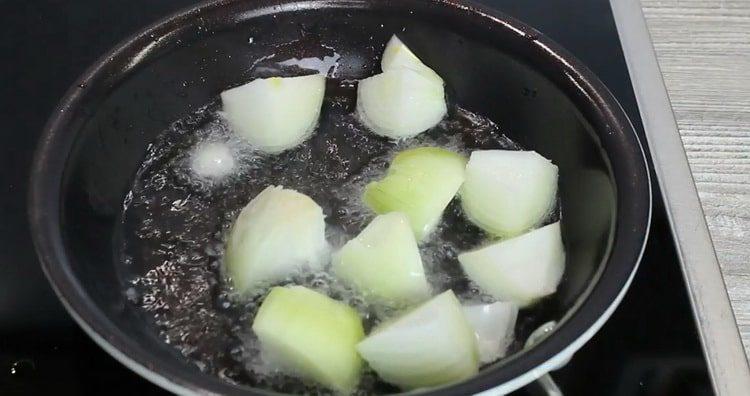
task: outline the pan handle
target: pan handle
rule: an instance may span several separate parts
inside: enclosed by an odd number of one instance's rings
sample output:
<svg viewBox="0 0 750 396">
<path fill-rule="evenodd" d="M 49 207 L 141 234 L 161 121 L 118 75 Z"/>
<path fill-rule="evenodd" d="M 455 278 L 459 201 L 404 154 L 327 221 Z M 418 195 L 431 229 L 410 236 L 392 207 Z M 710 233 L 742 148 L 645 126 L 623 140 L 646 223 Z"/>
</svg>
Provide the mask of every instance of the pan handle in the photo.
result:
<svg viewBox="0 0 750 396">
<path fill-rule="evenodd" d="M 550 374 L 546 373 L 536 380 L 537 384 L 541 387 L 544 393 L 548 396 L 563 396 L 563 392 L 559 388 Z M 528 348 L 532 346 L 553 330 L 556 325 L 556 321 L 551 321 L 543 324 L 532 332 L 525 343 L 525 348 Z M 567 364 L 568 360 L 566 361 L 553 369 L 553 370 L 561 368 Z"/>
<path fill-rule="evenodd" d="M 547 396 L 563 396 L 563 392 L 562 392 L 549 373 L 547 373 L 537 379 L 537 382 Z"/>
</svg>

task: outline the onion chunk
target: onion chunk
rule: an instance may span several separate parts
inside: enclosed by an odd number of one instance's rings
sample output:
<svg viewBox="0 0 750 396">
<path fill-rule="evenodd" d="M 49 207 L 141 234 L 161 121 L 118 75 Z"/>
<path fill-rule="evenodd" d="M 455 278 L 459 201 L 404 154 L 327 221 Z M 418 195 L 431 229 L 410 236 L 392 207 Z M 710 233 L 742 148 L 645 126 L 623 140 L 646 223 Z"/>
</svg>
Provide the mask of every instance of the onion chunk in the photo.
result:
<svg viewBox="0 0 750 396">
<path fill-rule="evenodd" d="M 475 333 L 479 349 L 480 360 L 482 364 L 490 363 L 506 355 L 507 349 L 513 339 L 513 334 L 518 312 L 518 308 L 515 304 L 508 302 L 496 302 L 491 304 L 470 305 L 463 308 L 465 316 Z"/>
<path fill-rule="evenodd" d="M 402 139 L 412 137 L 435 126 L 443 119 L 447 112 L 443 85 L 428 79 L 416 71 L 409 69 L 401 68 L 379 74 L 360 81 L 358 88 L 357 111 L 360 120 L 371 130 L 379 135 L 393 139 Z"/>
<path fill-rule="evenodd" d="M 325 92 L 325 75 L 309 75 L 297 77 L 256 79 L 246 84 L 222 92 L 223 114 L 234 131 L 258 149 L 268 153 L 278 153 L 297 146 L 311 135 L 317 124 Z"/>
<path fill-rule="evenodd" d="M 393 36 L 385 49 L 381 63 L 383 73 L 361 80 L 358 87 L 357 113 L 361 121 L 376 134 L 393 139 L 409 138 L 433 127 L 443 119 L 447 113 L 443 80 L 431 69 L 420 61 L 397 37 Z"/>
<path fill-rule="evenodd" d="M 419 59 L 396 35 L 393 35 L 387 44 L 382 57 L 381 64 L 381 68 L 383 72 L 405 68 L 418 72 L 427 78 L 442 85 L 443 81 L 441 77 Z"/>
<path fill-rule="evenodd" d="M 226 270 L 232 279 L 235 289 L 241 293 L 252 294 L 270 283 L 282 280 L 302 268 L 319 269 L 326 263 L 329 247 L 325 237 L 325 224 L 323 210 L 310 198 L 303 194 L 277 186 L 268 186 L 243 209 L 233 225 L 227 242 L 225 258 Z"/>
<path fill-rule="evenodd" d="M 539 298 L 554 293 L 564 272 L 565 254 L 561 236 L 560 223 L 557 222 L 514 238 L 500 241 L 474 251 L 459 254 L 458 259 L 469 279 L 475 283 L 485 292 L 502 301 L 512 301 L 522 307 L 530 305 Z"/>
<path fill-rule="evenodd" d="M 466 179 L 460 194 L 463 209 L 471 221 L 492 235 L 502 237 L 516 236 L 536 227 L 545 219 L 554 207 L 557 189 L 558 168 L 547 159 L 533 151 L 490 150 L 473 152 L 466 167 Z"/>
<path fill-rule="evenodd" d="M 342 393 L 350 393 L 358 384 L 362 366 L 362 361 L 356 350 L 356 345 L 365 337 L 360 317 L 355 310 L 343 303 L 301 286 L 274 287 L 263 302 L 253 322 L 252 329 L 260 341 L 264 358 L 290 374 L 314 381 Z"/>
<path fill-rule="evenodd" d="M 219 180 L 229 175 L 233 170 L 235 166 L 235 160 L 230 148 L 227 144 L 218 142 L 207 142 L 201 144 L 194 149 L 191 158 L 191 169 L 195 175 L 204 179 Z"/>
<path fill-rule="evenodd" d="M 386 177 L 379 181 L 372 182 L 366 186 L 363 196 L 365 204 L 378 214 L 399 211 L 407 215 L 417 240 L 420 241 L 432 232 L 438 223 L 443 211 L 454 197 L 464 180 L 465 158 L 459 154 L 438 147 L 421 147 L 402 151 L 395 157 L 388 170 Z"/>
<path fill-rule="evenodd" d="M 448 290 L 402 316 L 375 329 L 365 340 L 358 344 L 357 348 L 360 354 L 378 374 L 384 380 L 408 390 L 425 387 L 431 387 L 459 381 L 472 376 L 478 371 L 478 352 L 475 336 L 464 315 L 460 304 L 452 291 Z"/>
<path fill-rule="evenodd" d="M 427 299 L 430 293 L 418 247 L 406 215 L 399 212 L 394 212 L 378 216 L 355 238 L 346 243 L 340 251 L 334 255 L 333 268 L 337 276 L 361 291 L 372 301 L 390 306 L 400 307 Z"/>
</svg>

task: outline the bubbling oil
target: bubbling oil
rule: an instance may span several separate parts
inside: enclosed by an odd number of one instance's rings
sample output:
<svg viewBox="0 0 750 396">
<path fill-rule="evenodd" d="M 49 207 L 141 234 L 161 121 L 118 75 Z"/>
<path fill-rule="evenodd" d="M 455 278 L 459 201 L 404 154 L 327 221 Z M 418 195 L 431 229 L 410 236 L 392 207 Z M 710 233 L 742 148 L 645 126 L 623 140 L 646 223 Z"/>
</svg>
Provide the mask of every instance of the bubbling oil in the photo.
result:
<svg viewBox="0 0 750 396">
<path fill-rule="evenodd" d="M 467 154 L 476 149 L 520 149 L 492 121 L 455 106 L 448 117 L 437 126 L 413 139 L 393 141 L 371 134 L 353 115 L 356 94 L 355 85 L 348 81 L 329 80 L 319 126 L 312 137 L 297 147 L 275 155 L 266 155 L 255 150 L 230 130 L 220 115 L 218 100 L 174 123 L 151 144 L 123 206 L 122 259 L 127 265 L 125 297 L 143 310 L 161 337 L 201 370 L 218 376 L 228 382 L 290 393 L 329 394 L 328 390 L 284 374 L 266 362 L 250 326 L 264 294 L 241 299 L 236 297 L 221 271 L 225 237 L 239 211 L 268 185 L 279 185 L 308 195 L 321 206 L 326 216 L 328 240 L 335 249 L 358 234 L 375 215 L 360 201 L 363 188 L 368 182 L 381 178 L 394 154 L 411 147 L 436 146 Z M 491 298 L 480 293 L 464 276 L 457 261 L 457 253 L 476 247 L 486 236 L 465 219 L 455 199 L 444 213 L 441 223 L 430 237 L 419 246 L 430 285 L 435 293 L 452 288 L 464 302 L 491 302 Z M 304 285 L 350 305 L 358 311 L 367 330 L 397 312 L 367 304 L 363 298 L 326 271 L 311 273 L 301 272 L 273 285 L 294 284 Z M 230 147 L 235 166 L 228 176 L 217 180 L 198 177 L 190 170 L 191 154 L 195 148 L 207 143 L 222 143 Z M 379 394 L 395 392 L 396 388 L 382 382 L 371 371 L 366 371 L 355 394 Z"/>
</svg>

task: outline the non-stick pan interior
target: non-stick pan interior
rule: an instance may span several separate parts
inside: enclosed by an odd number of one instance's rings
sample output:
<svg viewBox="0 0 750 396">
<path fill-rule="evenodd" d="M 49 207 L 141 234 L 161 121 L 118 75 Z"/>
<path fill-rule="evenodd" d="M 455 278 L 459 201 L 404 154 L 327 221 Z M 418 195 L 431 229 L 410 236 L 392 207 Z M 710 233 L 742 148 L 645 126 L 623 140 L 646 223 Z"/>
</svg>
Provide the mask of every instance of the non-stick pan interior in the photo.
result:
<svg viewBox="0 0 750 396">
<path fill-rule="evenodd" d="M 610 243 L 615 215 L 615 181 L 609 166 L 610 160 L 580 104 L 582 99 L 563 86 L 567 77 L 552 63 L 543 63 L 523 43 L 534 40 L 533 35 L 509 30 L 502 34 L 463 16 L 458 8 L 446 13 L 442 6 L 427 4 L 416 8 L 383 1 L 374 6 L 358 2 L 340 3 L 336 7 L 322 1 L 255 8 L 265 2 L 233 2 L 223 7 L 214 7 L 198 16 L 187 15 L 176 19 L 135 40 L 80 87 L 82 98 L 65 132 L 77 136 L 66 166 L 61 198 L 62 214 L 61 223 L 72 277 L 105 318 L 82 318 L 88 322 L 111 321 L 119 331 L 109 339 L 128 354 L 147 354 L 145 360 L 154 366 L 170 366 L 172 371 L 203 385 L 215 384 L 198 370 L 160 337 L 155 326 L 125 297 L 129 280 L 159 263 L 124 264 L 115 241 L 120 237 L 123 202 L 149 144 L 174 121 L 215 99 L 220 91 L 269 73 L 259 65 L 264 61 L 280 61 L 291 58 L 330 56 L 332 51 L 340 55 L 337 78 L 355 80 L 379 72 L 379 57 L 389 37 L 396 33 L 445 79 L 451 102 L 494 120 L 506 135 L 526 148 L 536 150 L 559 166 L 561 210 L 568 265 L 557 295 L 543 302 L 516 330 L 522 340 L 538 325 L 549 320 L 562 320 L 581 302 L 600 271 Z M 127 344 L 116 344 L 122 334 L 128 338 Z"/>
</svg>

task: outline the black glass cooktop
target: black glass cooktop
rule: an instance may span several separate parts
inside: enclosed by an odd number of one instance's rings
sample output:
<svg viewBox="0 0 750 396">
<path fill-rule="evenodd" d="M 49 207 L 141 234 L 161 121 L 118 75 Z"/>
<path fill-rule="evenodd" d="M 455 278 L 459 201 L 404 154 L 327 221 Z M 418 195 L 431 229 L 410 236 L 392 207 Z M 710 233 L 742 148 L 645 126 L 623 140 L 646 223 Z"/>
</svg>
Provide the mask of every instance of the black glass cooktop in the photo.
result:
<svg viewBox="0 0 750 396">
<path fill-rule="evenodd" d="M 149 23 L 195 1 L 187 0 L 4 0 L 0 2 L 0 47 L 4 51 L 0 66 L 0 137 L 0 203 L 3 216 L 0 226 L 0 394 L 134 394 L 145 395 L 166 393 L 126 369 L 91 342 L 67 315 L 49 287 L 34 255 L 26 220 L 25 198 L 31 154 L 47 116 L 70 83 L 92 62 L 115 43 Z M 597 335 L 577 353 L 567 366 L 551 374 L 566 395 L 710 395 L 712 391 L 687 295 L 657 185 L 654 185 L 655 206 L 651 235 L 639 272 L 621 306 Z M 645 145 L 637 108 L 608 0 L 486 0 L 482 2 L 523 20 L 559 42 L 585 62 L 608 85 L 632 119 Z M 542 394 L 540 388 L 533 384 L 513 394 L 520 395 Z"/>
</svg>

